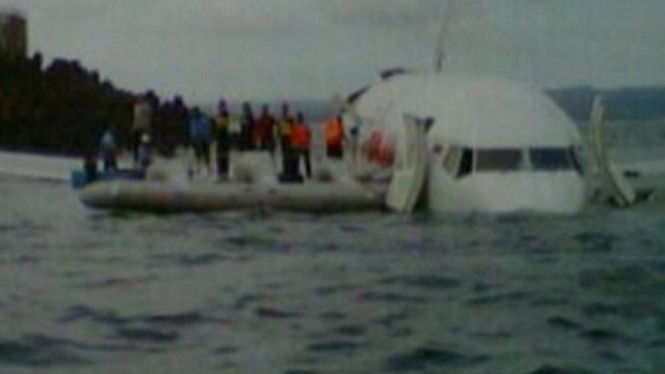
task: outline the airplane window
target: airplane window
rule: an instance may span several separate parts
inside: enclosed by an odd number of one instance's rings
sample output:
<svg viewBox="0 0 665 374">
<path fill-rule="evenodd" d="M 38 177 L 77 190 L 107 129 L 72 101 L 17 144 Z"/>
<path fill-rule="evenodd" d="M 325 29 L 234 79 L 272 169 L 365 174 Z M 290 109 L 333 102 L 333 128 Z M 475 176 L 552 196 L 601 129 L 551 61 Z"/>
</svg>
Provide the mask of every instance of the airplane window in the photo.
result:
<svg viewBox="0 0 665 374">
<path fill-rule="evenodd" d="M 577 153 L 573 147 L 572 146 L 569 150 L 569 155 L 573 165 L 576 171 L 581 175 L 583 174 L 583 168 L 581 163 L 577 155 Z"/>
<path fill-rule="evenodd" d="M 519 149 L 479 149 L 477 152 L 477 160 L 476 171 L 510 171 L 519 170 L 521 167 L 523 162 L 522 151 Z"/>
<path fill-rule="evenodd" d="M 535 148 L 529 150 L 531 162 L 535 170 L 555 171 L 558 170 L 570 170 L 573 166 L 570 157 L 570 151 L 563 148 Z"/>
<path fill-rule="evenodd" d="M 464 148 L 462 152 L 461 160 L 458 172 L 457 173 L 457 178 L 462 178 L 472 173 L 473 169 L 474 158 L 473 151 L 468 148 Z"/>
<path fill-rule="evenodd" d="M 442 165 L 445 170 L 451 175 L 456 175 L 460 162 L 462 154 L 462 148 L 455 146 L 449 146 L 447 150 L 443 159 Z"/>
</svg>

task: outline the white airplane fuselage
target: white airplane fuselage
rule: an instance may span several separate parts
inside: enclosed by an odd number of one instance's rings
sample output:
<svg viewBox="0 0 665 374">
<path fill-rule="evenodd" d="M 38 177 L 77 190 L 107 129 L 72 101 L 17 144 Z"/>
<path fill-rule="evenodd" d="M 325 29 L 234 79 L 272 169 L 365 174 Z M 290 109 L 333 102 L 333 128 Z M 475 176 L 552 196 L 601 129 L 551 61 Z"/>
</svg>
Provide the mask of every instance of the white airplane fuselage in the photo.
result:
<svg viewBox="0 0 665 374">
<path fill-rule="evenodd" d="M 583 142 L 578 129 L 560 108 L 542 92 L 497 79 L 433 73 L 397 75 L 387 79 L 370 88 L 353 103 L 355 114 L 361 121 L 359 140 L 363 162 L 385 169 L 398 169 L 404 164 L 405 134 L 405 115 L 432 120 L 432 125 L 427 135 L 426 209 L 435 212 L 468 212 L 501 213 L 524 211 L 555 213 L 576 213 L 585 203 L 585 183 L 576 154 Z"/>
</svg>

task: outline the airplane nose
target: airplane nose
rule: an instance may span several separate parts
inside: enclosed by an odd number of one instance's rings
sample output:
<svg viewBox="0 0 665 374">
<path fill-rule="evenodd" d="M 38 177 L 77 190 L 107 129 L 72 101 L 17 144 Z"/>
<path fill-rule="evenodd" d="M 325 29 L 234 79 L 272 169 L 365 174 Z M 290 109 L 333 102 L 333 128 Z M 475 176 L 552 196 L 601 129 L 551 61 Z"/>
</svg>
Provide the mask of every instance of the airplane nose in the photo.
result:
<svg viewBox="0 0 665 374">
<path fill-rule="evenodd" d="M 510 213 L 520 211 L 528 211 L 559 214 L 574 214 L 582 208 L 585 202 L 585 186 L 584 181 L 576 172 L 558 172 L 498 173 L 476 174 L 464 178 L 460 180 L 452 180 L 448 178 L 430 178 L 428 201 L 430 210 L 436 212 L 469 212 Z"/>
<path fill-rule="evenodd" d="M 541 173 L 535 173 L 530 190 L 532 192 L 524 194 L 524 198 L 531 198 L 533 206 L 538 207 L 543 211 L 557 213 L 571 214 L 579 211 L 585 203 L 585 188 L 583 179 L 578 174 L 571 172 L 564 173 L 542 173 L 545 175 L 537 175 Z"/>
</svg>

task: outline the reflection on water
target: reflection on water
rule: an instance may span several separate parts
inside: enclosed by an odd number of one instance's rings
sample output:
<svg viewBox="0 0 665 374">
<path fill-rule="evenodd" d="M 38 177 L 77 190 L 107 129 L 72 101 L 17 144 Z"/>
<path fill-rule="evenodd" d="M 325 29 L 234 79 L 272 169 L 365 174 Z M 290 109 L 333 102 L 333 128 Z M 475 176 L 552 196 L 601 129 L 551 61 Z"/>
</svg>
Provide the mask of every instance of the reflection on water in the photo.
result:
<svg viewBox="0 0 665 374">
<path fill-rule="evenodd" d="M 52 372 L 121 373 L 481 373 L 657 373 L 665 367 L 665 249 L 664 215 L 654 209 L 614 210 L 594 207 L 575 217 L 510 215 L 502 216 L 401 217 L 387 214 L 320 216 L 296 215 L 273 212 L 238 212 L 210 215 L 157 216 L 130 214 L 117 215 L 85 210 L 67 186 L 0 178 L 0 369 L 2 373 Z"/>
</svg>

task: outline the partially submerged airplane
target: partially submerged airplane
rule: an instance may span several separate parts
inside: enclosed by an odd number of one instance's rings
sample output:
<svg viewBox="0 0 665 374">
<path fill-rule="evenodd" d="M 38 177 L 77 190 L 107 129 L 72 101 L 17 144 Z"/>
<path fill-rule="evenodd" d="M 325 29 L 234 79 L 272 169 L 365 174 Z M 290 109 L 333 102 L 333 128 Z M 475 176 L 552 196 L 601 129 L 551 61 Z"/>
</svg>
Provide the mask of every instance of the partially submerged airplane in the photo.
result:
<svg viewBox="0 0 665 374">
<path fill-rule="evenodd" d="M 388 195 L 388 204 L 398 211 L 412 211 L 418 199 L 424 199 L 424 208 L 434 212 L 500 212 L 527 211 L 561 213 L 575 213 L 583 207 L 586 197 L 585 182 L 577 153 L 584 143 L 579 130 L 555 103 L 542 93 L 506 81 L 490 78 L 432 72 L 428 73 L 400 73 L 386 78 L 348 103 L 352 118 L 361 123 L 361 147 L 364 160 L 381 168 L 393 168 L 394 172 Z"/>
<path fill-rule="evenodd" d="M 417 72 L 395 69 L 384 72 L 378 84 L 358 91 L 340 102 L 346 109 L 348 119 L 358 124 L 361 132 L 361 152 L 364 160 L 381 168 L 392 168 L 393 175 L 387 198 L 387 205 L 400 212 L 411 212 L 420 201 L 425 209 L 434 212 L 476 212 L 499 213 L 522 211 L 557 213 L 574 213 L 580 210 L 586 201 L 586 184 L 578 153 L 583 145 L 583 139 L 577 127 L 545 93 L 511 82 L 491 77 L 463 75 L 443 71 L 446 35 L 451 23 L 454 3 L 447 6 L 441 29 L 433 69 Z"/>
<path fill-rule="evenodd" d="M 360 131 L 361 165 L 356 165 L 356 169 L 365 169 L 368 164 L 374 166 L 374 172 L 388 168 L 392 175 L 385 203 L 395 211 L 410 212 L 418 205 L 429 211 L 438 213 L 461 212 L 504 213 L 519 211 L 572 214 L 579 211 L 591 198 L 610 202 L 623 207 L 652 194 L 659 186 L 654 184 L 655 178 L 638 178 L 644 173 L 629 165 L 623 170 L 610 161 L 603 133 L 603 105 L 600 97 L 594 102 L 588 140 L 582 137 L 578 128 L 554 101 L 542 91 L 512 82 L 491 77 L 463 75 L 443 71 L 446 35 L 451 23 L 454 2 L 449 2 L 441 28 L 434 69 L 414 72 L 399 68 L 383 72 L 378 83 L 355 92 L 346 98 L 337 100 L 346 111 L 347 122 L 354 123 Z M 629 183 L 625 175 L 639 176 Z"/>
</svg>

